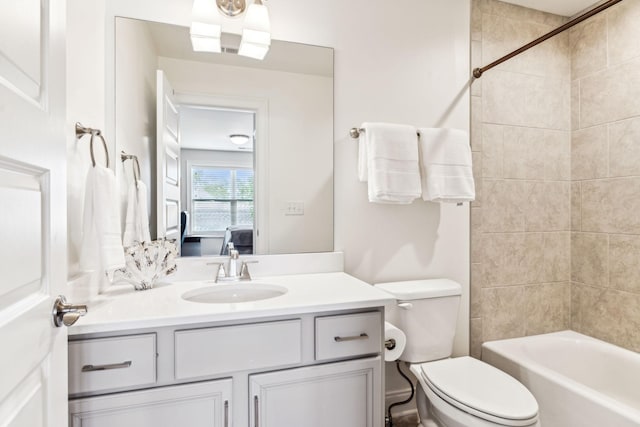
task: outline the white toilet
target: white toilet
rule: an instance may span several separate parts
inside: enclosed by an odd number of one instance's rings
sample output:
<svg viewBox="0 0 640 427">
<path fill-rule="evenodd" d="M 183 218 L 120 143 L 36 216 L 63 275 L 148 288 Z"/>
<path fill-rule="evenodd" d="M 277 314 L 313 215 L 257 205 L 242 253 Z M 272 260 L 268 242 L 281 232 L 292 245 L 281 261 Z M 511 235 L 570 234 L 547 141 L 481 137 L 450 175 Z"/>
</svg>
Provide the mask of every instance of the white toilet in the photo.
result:
<svg viewBox="0 0 640 427">
<path fill-rule="evenodd" d="M 422 427 L 496 427 L 500 426 L 539 427 L 538 406 L 534 397 L 524 386 L 511 376 L 479 360 L 469 357 L 450 358 L 452 351 L 461 292 L 461 286 L 452 280 L 444 279 L 425 280 L 387 283 L 375 285 L 396 297 L 397 305 L 387 312 L 387 320 L 405 332 L 407 343 L 400 360 L 410 363 L 410 369 L 419 381 L 416 400 Z"/>
</svg>

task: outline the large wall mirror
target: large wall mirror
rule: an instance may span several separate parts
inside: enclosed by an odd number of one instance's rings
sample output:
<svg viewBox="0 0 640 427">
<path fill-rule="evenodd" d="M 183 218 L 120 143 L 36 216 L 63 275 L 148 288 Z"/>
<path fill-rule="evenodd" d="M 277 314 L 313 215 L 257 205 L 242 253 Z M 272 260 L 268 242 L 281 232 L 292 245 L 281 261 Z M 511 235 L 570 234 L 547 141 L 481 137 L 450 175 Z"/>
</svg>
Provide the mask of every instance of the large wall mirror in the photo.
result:
<svg viewBox="0 0 640 427">
<path fill-rule="evenodd" d="M 264 61 L 238 56 L 235 52 L 240 39 L 237 35 L 223 34 L 221 54 L 193 52 L 187 27 L 117 17 L 115 31 L 115 132 L 117 150 L 138 156 L 142 170 L 141 178 L 148 185 L 152 237 L 177 238 L 183 256 L 224 255 L 230 240 L 242 253 L 275 254 L 333 251 L 333 49 L 274 40 Z M 133 180 L 131 167 L 124 163 L 118 166 L 121 185 Z"/>
</svg>

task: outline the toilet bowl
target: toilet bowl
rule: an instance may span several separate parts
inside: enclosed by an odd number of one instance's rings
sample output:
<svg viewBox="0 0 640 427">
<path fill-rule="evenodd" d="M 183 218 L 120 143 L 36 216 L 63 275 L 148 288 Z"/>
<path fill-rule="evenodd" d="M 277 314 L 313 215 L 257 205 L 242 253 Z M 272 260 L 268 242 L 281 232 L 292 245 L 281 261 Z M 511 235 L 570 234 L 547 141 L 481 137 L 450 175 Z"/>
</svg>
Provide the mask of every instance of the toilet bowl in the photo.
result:
<svg viewBox="0 0 640 427">
<path fill-rule="evenodd" d="M 414 281 L 385 283 L 375 285 L 397 298 L 396 305 L 388 309 L 387 319 L 404 331 L 407 338 L 406 346 L 399 360 L 409 363 L 410 369 L 419 381 L 416 400 L 422 427 L 540 427 L 537 402 L 531 393 L 517 380 L 500 370 L 474 358 L 468 357 L 451 358 L 461 287 L 458 283 L 447 279 L 431 279 Z"/>
</svg>

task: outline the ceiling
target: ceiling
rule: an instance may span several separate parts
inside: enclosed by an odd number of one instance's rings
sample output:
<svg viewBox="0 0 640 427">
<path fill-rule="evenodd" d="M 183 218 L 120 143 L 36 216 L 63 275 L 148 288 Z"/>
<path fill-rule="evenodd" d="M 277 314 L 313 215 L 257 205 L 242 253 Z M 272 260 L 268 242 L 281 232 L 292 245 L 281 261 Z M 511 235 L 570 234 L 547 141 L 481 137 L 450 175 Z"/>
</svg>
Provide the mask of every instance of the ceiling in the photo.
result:
<svg viewBox="0 0 640 427">
<path fill-rule="evenodd" d="M 565 16 L 572 16 L 598 3 L 598 1 L 590 0 L 503 0 L 505 2 L 555 14 Z"/>
<path fill-rule="evenodd" d="M 254 133 L 254 119 L 255 113 L 251 112 L 194 106 L 180 105 L 181 148 L 186 149 L 215 150 L 228 151 L 240 151 L 253 152 L 253 138 L 247 143 L 240 146 L 233 144 L 228 137 L 232 134 L 244 134 L 253 137 Z"/>
</svg>

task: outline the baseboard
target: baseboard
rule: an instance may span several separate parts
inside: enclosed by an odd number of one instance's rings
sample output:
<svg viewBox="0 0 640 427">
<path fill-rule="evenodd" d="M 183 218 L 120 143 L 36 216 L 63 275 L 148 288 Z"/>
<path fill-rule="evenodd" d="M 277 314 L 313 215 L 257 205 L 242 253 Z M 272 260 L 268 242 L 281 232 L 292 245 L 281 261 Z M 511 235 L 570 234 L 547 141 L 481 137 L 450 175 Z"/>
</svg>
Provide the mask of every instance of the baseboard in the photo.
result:
<svg viewBox="0 0 640 427">
<path fill-rule="evenodd" d="M 385 394 L 385 415 L 389 405 L 406 399 L 411 395 L 411 391 L 410 387 L 405 389 L 387 391 Z M 404 405 L 400 405 L 393 408 L 392 413 L 393 417 L 403 417 L 409 415 L 417 414 L 417 410 L 415 404 L 415 395 L 413 400 Z"/>
</svg>

